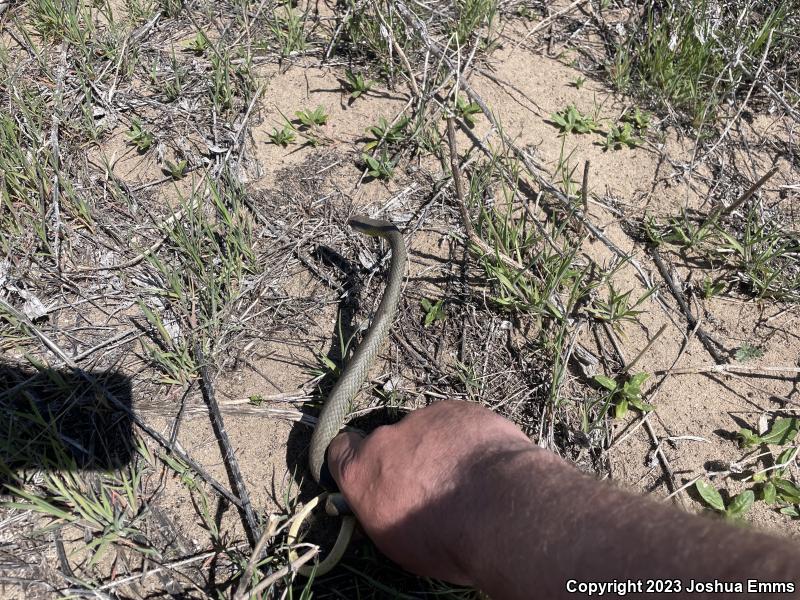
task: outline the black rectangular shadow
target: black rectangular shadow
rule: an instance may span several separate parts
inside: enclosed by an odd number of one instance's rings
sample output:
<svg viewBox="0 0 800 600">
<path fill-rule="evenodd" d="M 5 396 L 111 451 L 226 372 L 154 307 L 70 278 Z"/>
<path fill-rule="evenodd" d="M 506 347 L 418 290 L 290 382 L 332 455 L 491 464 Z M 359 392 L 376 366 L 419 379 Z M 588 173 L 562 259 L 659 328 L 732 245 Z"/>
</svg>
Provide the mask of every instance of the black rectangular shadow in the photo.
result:
<svg viewBox="0 0 800 600">
<path fill-rule="evenodd" d="M 14 484 L 26 470 L 112 470 L 126 465 L 132 457 L 132 424 L 129 410 L 131 406 L 131 384 L 129 378 L 116 372 L 81 372 L 68 369 L 31 368 L 0 361 L 0 492 L 7 483 Z M 117 400 L 117 405 L 109 399 L 110 395 Z"/>
</svg>

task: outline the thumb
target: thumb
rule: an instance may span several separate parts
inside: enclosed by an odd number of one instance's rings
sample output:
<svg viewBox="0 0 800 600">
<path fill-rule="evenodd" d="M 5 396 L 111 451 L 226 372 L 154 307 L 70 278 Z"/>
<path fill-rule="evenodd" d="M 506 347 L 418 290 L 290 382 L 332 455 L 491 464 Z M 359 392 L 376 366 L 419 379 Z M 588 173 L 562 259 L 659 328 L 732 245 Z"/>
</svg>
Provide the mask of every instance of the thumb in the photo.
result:
<svg viewBox="0 0 800 600">
<path fill-rule="evenodd" d="M 362 435 L 354 432 L 342 432 L 331 441 L 327 453 L 327 461 L 330 472 L 339 488 L 346 497 L 352 493 L 357 485 L 357 465 L 360 449 L 364 439 Z"/>
</svg>

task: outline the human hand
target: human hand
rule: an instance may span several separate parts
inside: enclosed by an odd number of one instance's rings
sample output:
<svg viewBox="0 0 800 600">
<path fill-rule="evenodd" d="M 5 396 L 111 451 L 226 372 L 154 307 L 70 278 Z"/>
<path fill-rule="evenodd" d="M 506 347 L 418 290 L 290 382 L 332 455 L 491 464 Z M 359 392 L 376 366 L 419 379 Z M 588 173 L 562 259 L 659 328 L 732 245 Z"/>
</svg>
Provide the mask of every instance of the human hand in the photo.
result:
<svg viewBox="0 0 800 600">
<path fill-rule="evenodd" d="M 476 521 L 484 518 L 485 472 L 494 463 L 520 452 L 539 451 L 513 423 L 476 404 L 460 401 L 442 401 L 410 414 L 397 424 L 381 427 L 365 438 L 353 433 L 342 433 L 333 440 L 328 451 L 328 462 L 331 473 L 365 531 L 382 552 L 409 571 L 462 584 L 475 583 L 470 561 L 480 540 L 472 539 L 470 533 Z"/>
</svg>

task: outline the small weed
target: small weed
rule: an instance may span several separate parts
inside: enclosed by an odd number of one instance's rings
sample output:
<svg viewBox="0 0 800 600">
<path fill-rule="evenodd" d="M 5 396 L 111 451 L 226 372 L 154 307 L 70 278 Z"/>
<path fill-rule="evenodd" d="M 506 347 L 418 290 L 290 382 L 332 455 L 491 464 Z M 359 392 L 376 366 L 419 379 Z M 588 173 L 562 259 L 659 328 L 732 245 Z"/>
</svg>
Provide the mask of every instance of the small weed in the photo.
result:
<svg viewBox="0 0 800 600">
<path fill-rule="evenodd" d="M 596 130 L 598 125 L 593 117 L 583 114 L 574 105 L 571 105 L 559 112 L 551 114 L 551 118 L 563 135 L 574 133 L 582 134 L 590 133 Z"/>
<path fill-rule="evenodd" d="M 520 4 L 516 6 L 514 14 L 519 17 L 529 20 L 533 20 L 535 16 L 533 11 L 530 7 L 525 4 Z"/>
<path fill-rule="evenodd" d="M 144 128 L 140 120 L 135 118 L 127 135 L 132 145 L 134 145 L 139 153 L 144 153 L 151 147 L 154 141 L 154 137 L 152 133 Z"/>
<path fill-rule="evenodd" d="M 578 76 L 575 80 L 571 81 L 569 85 L 577 90 L 581 90 L 586 81 L 586 78 L 582 76 Z"/>
<path fill-rule="evenodd" d="M 753 480 L 759 484 L 762 499 L 768 504 L 781 504 L 778 509 L 780 513 L 794 517 L 798 517 L 798 510 L 800 503 L 800 487 L 788 477 L 791 465 L 795 463 L 798 453 L 798 447 L 794 446 L 785 449 L 780 453 L 771 467 L 753 475 Z"/>
<path fill-rule="evenodd" d="M 194 53 L 198 55 L 202 55 L 209 48 L 210 44 L 209 40 L 203 31 L 199 31 L 192 40 L 189 41 L 186 46 L 187 50 Z"/>
<path fill-rule="evenodd" d="M 644 135 L 647 131 L 651 120 L 651 115 L 635 106 L 632 112 L 628 112 L 620 119 L 624 122 L 629 123 L 636 128 L 640 135 Z"/>
<path fill-rule="evenodd" d="M 458 12 L 455 30 L 456 38 L 458 42 L 462 46 L 468 44 L 472 36 L 485 24 L 491 36 L 492 27 L 497 13 L 497 4 L 496 0 L 458 0 L 456 4 Z"/>
<path fill-rule="evenodd" d="M 695 487 L 698 493 L 707 505 L 715 511 L 725 516 L 726 519 L 741 519 L 750 509 L 755 499 L 755 493 L 751 490 L 746 490 L 734 497 L 727 506 L 718 490 L 713 486 L 700 479 L 695 482 Z"/>
<path fill-rule="evenodd" d="M 475 115 L 482 113 L 480 106 L 474 102 L 470 102 L 460 95 L 458 95 L 456 103 L 456 114 L 472 129 L 476 123 Z"/>
<path fill-rule="evenodd" d="M 720 240 L 711 250 L 728 263 L 729 267 L 736 271 L 739 281 L 752 293 L 760 298 L 768 297 L 784 301 L 797 301 L 800 297 L 800 256 L 797 251 L 800 243 L 796 233 L 784 230 L 779 222 L 773 219 L 762 219 L 758 208 L 753 208 L 748 212 L 742 232 L 729 231 L 713 222 Z"/>
<path fill-rule="evenodd" d="M 682 209 L 680 217 L 670 219 L 669 223 L 665 231 L 660 234 L 656 234 L 653 230 L 654 237 L 658 237 L 663 241 L 681 246 L 689 250 L 698 248 L 715 237 L 715 230 L 713 223 L 703 222 L 701 223 L 693 219 Z"/>
<path fill-rule="evenodd" d="M 455 359 L 456 375 L 458 379 L 464 387 L 468 397 L 472 400 L 480 395 L 481 379 L 474 365 L 463 363 L 457 359 Z"/>
<path fill-rule="evenodd" d="M 721 279 L 715 280 L 707 276 L 703 280 L 701 292 L 704 299 L 709 299 L 720 294 L 726 289 L 727 285 L 725 281 Z"/>
<path fill-rule="evenodd" d="M 800 430 L 800 422 L 797 417 L 778 417 L 774 422 L 770 430 L 766 433 L 759 435 L 747 428 L 741 428 L 737 435 L 743 447 L 746 448 L 763 444 L 772 445 L 785 445 L 793 442 Z"/>
<path fill-rule="evenodd" d="M 619 419 L 624 418 L 631 406 L 645 413 L 651 411 L 654 407 L 643 400 L 641 394 L 641 386 L 648 378 L 649 374 L 641 372 L 621 381 L 602 375 L 595 375 L 594 381 L 600 385 L 608 391 L 605 402 L 606 406 L 615 406 L 615 418 Z"/>
<path fill-rule="evenodd" d="M 440 299 L 434 302 L 424 297 L 421 302 L 421 306 L 425 314 L 423 322 L 423 326 L 427 328 L 434 323 L 438 321 L 442 321 L 446 319 L 446 315 L 444 311 L 444 299 Z"/>
<path fill-rule="evenodd" d="M 390 179 L 393 175 L 395 165 L 392 162 L 388 157 L 385 150 L 383 150 L 379 158 L 375 158 L 365 153 L 362 154 L 362 158 L 366 164 L 367 168 L 367 174 L 371 177 L 379 179 Z"/>
<path fill-rule="evenodd" d="M 322 126 L 327 123 L 329 116 L 325 111 L 323 106 L 319 105 L 313 110 L 307 109 L 296 111 L 295 115 L 303 126 L 310 128 L 316 126 Z"/>
<path fill-rule="evenodd" d="M 371 134 L 373 139 L 363 146 L 366 153 L 382 144 L 393 145 L 403 142 L 406 138 L 405 129 L 409 122 L 408 117 L 401 117 L 395 125 L 391 125 L 381 116 L 377 125 L 370 126 L 367 130 L 367 133 Z"/>
<path fill-rule="evenodd" d="M 273 131 L 269 135 L 271 143 L 285 147 L 294 142 L 296 138 L 295 130 L 289 123 L 281 129 L 273 128 Z"/>
<path fill-rule="evenodd" d="M 737 349 L 735 355 L 735 359 L 739 362 L 746 362 L 763 357 L 764 353 L 764 350 L 756 346 L 754 346 L 746 343 Z"/>
<path fill-rule="evenodd" d="M 258 394 L 248 396 L 248 404 L 254 406 L 262 406 L 266 401 L 262 395 Z"/>
<path fill-rule="evenodd" d="M 277 9 L 273 16 L 273 20 L 269 26 L 271 32 L 278 42 L 280 48 L 281 56 L 285 58 L 297 52 L 305 51 L 308 46 L 307 38 L 304 26 L 305 24 L 305 15 L 300 15 L 292 8 L 290 4 L 285 4 L 283 14 L 279 14 Z"/>
<path fill-rule="evenodd" d="M 361 73 L 354 74 L 349 68 L 345 73 L 348 87 L 350 91 L 350 99 L 354 100 L 365 94 L 371 90 L 375 82 L 366 80 Z"/>
<path fill-rule="evenodd" d="M 188 165 L 188 161 L 184 160 L 180 160 L 176 164 L 169 160 L 165 160 L 165 166 L 162 170 L 174 180 L 179 180 L 184 178 Z"/>
<path fill-rule="evenodd" d="M 211 58 L 212 69 L 210 78 L 211 82 L 211 96 L 214 107 L 218 112 L 222 113 L 232 108 L 235 94 L 234 73 L 229 56 L 218 56 L 217 53 L 212 53 Z"/>
<path fill-rule="evenodd" d="M 647 290 L 644 294 L 631 304 L 631 296 L 633 289 L 621 294 L 609 281 L 607 301 L 600 298 L 594 299 L 591 304 L 587 307 L 587 311 L 598 320 L 606 322 L 618 328 L 623 321 L 635 321 L 637 316 L 644 311 L 638 308 L 656 291 L 656 287 Z"/>
<path fill-rule="evenodd" d="M 777 506 L 778 512 L 794 518 L 798 517 L 798 505 L 800 505 L 800 487 L 790 479 L 791 473 L 791 466 L 795 464 L 799 448 L 794 445 L 783 447 L 794 443 L 800 427 L 797 417 L 780 417 L 775 419 L 770 430 L 760 435 L 747 428 L 742 428 L 737 434 L 744 448 L 756 446 L 783 446 L 776 458 L 771 449 L 758 455 L 759 457 L 768 455 L 774 458 L 772 464 L 752 474 L 752 480 L 758 484 L 761 499 L 768 504 Z"/>
<path fill-rule="evenodd" d="M 603 145 L 605 150 L 615 149 L 614 150 L 620 149 L 624 146 L 631 148 L 636 148 L 638 141 L 633 132 L 633 127 L 631 123 L 625 121 L 621 126 L 615 125 L 611 126 Z"/>
</svg>

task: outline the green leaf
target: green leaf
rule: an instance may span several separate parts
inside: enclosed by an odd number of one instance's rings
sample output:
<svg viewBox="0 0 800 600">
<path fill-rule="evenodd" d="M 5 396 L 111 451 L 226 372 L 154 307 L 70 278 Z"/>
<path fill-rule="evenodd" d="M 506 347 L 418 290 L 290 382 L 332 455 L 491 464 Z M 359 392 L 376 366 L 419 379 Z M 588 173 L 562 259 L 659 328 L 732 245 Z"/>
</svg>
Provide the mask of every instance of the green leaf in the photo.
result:
<svg viewBox="0 0 800 600">
<path fill-rule="evenodd" d="M 746 490 L 735 497 L 727 508 L 726 512 L 726 516 L 733 518 L 739 518 L 746 514 L 752 505 L 755 498 L 753 490 Z"/>
<path fill-rule="evenodd" d="M 777 491 L 775 485 L 771 481 L 767 481 L 764 485 L 762 489 L 763 500 L 768 504 L 772 504 L 776 502 L 777 498 Z"/>
<path fill-rule="evenodd" d="M 763 442 L 762 441 L 761 437 L 757 435 L 751 430 L 746 428 L 742 428 L 738 433 L 738 437 L 739 437 L 743 447 L 750 447 L 755 446 Z"/>
<path fill-rule="evenodd" d="M 603 375 L 594 375 L 594 381 L 603 387 L 613 392 L 617 389 L 617 382 L 613 379 Z"/>
<path fill-rule="evenodd" d="M 769 432 L 761 436 L 762 443 L 784 445 L 792 442 L 800 429 L 800 424 L 796 417 L 787 418 L 781 417 L 775 420 L 772 427 Z"/>
<path fill-rule="evenodd" d="M 722 497 L 716 488 L 699 478 L 695 483 L 696 489 L 702 498 L 709 506 L 718 511 L 725 512 L 725 506 Z"/>
<path fill-rule="evenodd" d="M 795 506 L 785 507 L 780 509 L 779 513 L 795 518 L 800 517 L 800 510 Z"/>
<path fill-rule="evenodd" d="M 738 348 L 735 354 L 735 359 L 740 362 L 744 362 L 763 357 L 764 353 L 763 349 L 749 344 L 744 344 L 739 348 Z"/>
<path fill-rule="evenodd" d="M 782 477 L 788 467 L 794 460 L 796 456 L 798 449 L 794 447 L 784 450 L 778 457 L 776 461 L 776 465 L 787 465 L 784 467 L 773 470 L 776 477 Z"/>
<path fill-rule="evenodd" d="M 620 419 L 624 418 L 628 411 L 628 399 L 623 399 L 616 405 L 615 412 L 615 418 Z"/>
<path fill-rule="evenodd" d="M 640 398 L 636 397 L 637 398 L 629 398 L 629 403 L 639 410 L 646 413 L 654 410 L 654 406 L 644 401 Z"/>
<path fill-rule="evenodd" d="M 800 504 L 800 488 L 791 481 L 783 478 L 773 478 L 773 482 L 776 488 L 779 497 L 786 502 L 794 504 Z"/>
<path fill-rule="evenodd" d="M 636 387 L 637 389 L 641 387 L 641 384 L 649 378 L 649 374 L 644 372 L 640 372 L 632 376 L 629 382 L 631 385 Z"/>
</svg>

